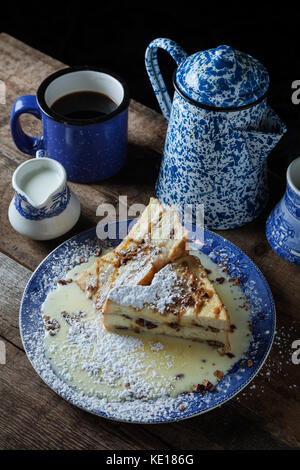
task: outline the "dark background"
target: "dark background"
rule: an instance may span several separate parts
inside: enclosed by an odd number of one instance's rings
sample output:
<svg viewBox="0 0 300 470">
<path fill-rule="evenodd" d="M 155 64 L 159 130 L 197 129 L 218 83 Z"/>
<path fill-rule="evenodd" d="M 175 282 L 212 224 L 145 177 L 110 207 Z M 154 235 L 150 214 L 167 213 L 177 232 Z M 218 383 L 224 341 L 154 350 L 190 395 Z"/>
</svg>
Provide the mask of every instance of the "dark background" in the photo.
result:
<svg viewBox="0 0 300 470">
<path fill-rule="evenodd" d="M 270 3 L 264 12 L 262 3 L 238 3 L 236 7 L 220 7 L 213 2 L 211 8 L 204 8 L 200 2 L 195 3 L 187 2 L 173 3 L 162 2 L 158 4 L 150 3 L 145 6 L 124 6 L 125 2 L 72 3 L 62 2 L 59 7 L 51 3 L 41 3 L 35 8 L 15 3 L 0 15 L 0 30 L 8 33 L 28 44 L 70 65 L 94 65 L 106 67 L 119 74 L 127 81 L 133 98 L 159 111 L 159 108 L 146 74 L 144 64 L 144 52 L 150 41 L 157 37 L 168 37 L 179 43 L 189 54 L 199 50 L 216 47 L 221 44 L 227 44 L 252 55 L 261 61 L 269 71 L 271 79 L 269 94 L 269 103 L 276 110 L 288 127 L 288 133 L 272 153 L 268 163 L 271 168 L 283 177 L 288 164 L 295 156 L 300 155 L 300 106 L 293 105 L 291 101 L 292 90 L 291 85 L 294 80 L 300 79 L 300 20 L 296 10 L 286 3 L 279 8 Z M 175 66 L 173 61 L 162 51 L 160 57 L 160 64 L 170 90 L 172 91 L 171 77 Z"/>
</svg>

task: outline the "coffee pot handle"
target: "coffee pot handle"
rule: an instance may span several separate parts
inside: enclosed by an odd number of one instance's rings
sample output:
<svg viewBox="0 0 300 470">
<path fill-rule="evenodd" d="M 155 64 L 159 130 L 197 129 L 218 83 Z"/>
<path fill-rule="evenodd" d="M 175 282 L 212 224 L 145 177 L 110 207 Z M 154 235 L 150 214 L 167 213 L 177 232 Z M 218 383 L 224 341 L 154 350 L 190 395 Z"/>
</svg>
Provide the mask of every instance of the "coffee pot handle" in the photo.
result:
<svg viewBox="0 0 300 470">
<path fill-rule="evenodd" d="M 186 53 L 178 44 L 171 40 L 166 38 L 159 38 L 152 41 L 147 48 L 145 54 L 145 63 L 147 72 L 155 94 L 163 114 L 168 123 L 170 116 L 172 103 L 164 82 L 158 63 L 157 50 L 160 48 L 168 52 L 178 65 L 187 57 Z"/>
</svg>

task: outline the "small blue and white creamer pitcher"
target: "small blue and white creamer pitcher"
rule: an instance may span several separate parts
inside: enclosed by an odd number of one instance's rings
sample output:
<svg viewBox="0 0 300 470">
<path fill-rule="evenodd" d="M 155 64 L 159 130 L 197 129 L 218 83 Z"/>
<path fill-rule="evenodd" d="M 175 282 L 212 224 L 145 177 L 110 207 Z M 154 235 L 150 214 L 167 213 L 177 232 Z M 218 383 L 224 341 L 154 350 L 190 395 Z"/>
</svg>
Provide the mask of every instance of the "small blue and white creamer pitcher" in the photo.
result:
<svg viewBox="0 0 300 470">
<path fill-rule="evenodd" d="M 169 39 L 156 39 L 147 47 L 145 59 L 147 71 L 156 96 L 168 124 L 168 128 L 161 167 L 156 186 L 157 196 L 163 203 L 174 206 L 183 214 L 184 206 L 189 205 L 196 209 L 199 204 L 204 204 L 206 226 L 215 229 L 228 229 L 237 227 L 251 221 L 261 213 L 268 201 L 267 171 L 266 157 L 281 138 L 286 131 L 286 127 L 272 109 L 267 106 L 266 95 L 269 84 L 268 72 L 262 64 L 251 56 L 224 45 L 214 49 L 198 52 L 188 57 L 181 47 Z M 166 89 L 158 64 L 157 55 L 158 48 L 166 50 L 173 58 L 178 66 L 173 79 L 175 90 L 173 104 Z"/>
<path fill-rule="evenodd" d="M 50 240 L 61 236 L 70 230 L 78 221 L 80 214 L 80 203 L 76 196 L 69 188 L 66 181 L 66 173 L 64 167 L 58 162 L 50 158 L 43 157 L 43 150 L 37 151 L 37 157 L 26 161 L 19 165 L 13 174 L 12 183 L 15 193 L 9 207 L 8 214 L 10 223 L 17 232 L 34 240 Z"/>
</svg>

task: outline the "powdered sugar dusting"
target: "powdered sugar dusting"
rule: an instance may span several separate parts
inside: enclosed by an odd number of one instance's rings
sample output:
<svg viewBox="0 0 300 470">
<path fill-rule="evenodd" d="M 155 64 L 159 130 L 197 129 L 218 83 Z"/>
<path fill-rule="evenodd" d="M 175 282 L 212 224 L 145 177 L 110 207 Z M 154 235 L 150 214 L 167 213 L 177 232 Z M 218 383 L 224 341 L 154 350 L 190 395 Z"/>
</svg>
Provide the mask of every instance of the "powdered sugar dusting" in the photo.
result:
<svg viewBox="0 0 300 470">
<path fill-rule="evenodd" d="M 151 350 L 154 351 L 158 351 L 162 350 L 164 346 L 159 342 L 155 342 L 157 343 L 152 343 L 151 346 Z"/>
<path fill-rule="evenodd" d="M 133 286 L 118 286 L 114 288 L 109 292 L 108 297 L 110 300 L 124 306 L 130 306 L 138 310 L 142 309 L 146 305 L 154 308 L 162 314 L 163 314 L 168 306 L 173 304 L 177 297 L 182 294 L 182 288 L 180 285 L 180 281 L 175 270 L 172 267 L 172 265 L 168 264 L 157 273 L 155 275 L 151 285 L 147 286 L 131 285 Z"/>
<path fill-rule="evenodd" d="M 135 398 L 145 398 L 149 399 L 168 394 L 168 390 L 172 382 L 160 376 L 158 381 L 150 383 L 144 380 L 144 375 L 151 367 L 146 368 L 145 363 L 145 354 L 143 342 L 139 339 L 131 336 L 107 333 L 102 324 L 102 319 L 99 317 L 93 321 L 80 323 L 75 321 L 69 330 L 68 337 L 69 350 L 73 353 L 69 355 L 67 350 L 65 350 L 64 364 L 60 364 L 71 371 L 76 370 L 79 364 L 83 363 L 83 368 L 88 370 L 90 376 L 95 376 L 95 381 L 101 380 L 103 384 L 116 389 L 114 395 L 119 400 L 132 400 Z M 120 383 L 125 386 L 125 390 L 117 388 Z M 101 370 L 101 376 L 97 375 Z"/>
</svg>

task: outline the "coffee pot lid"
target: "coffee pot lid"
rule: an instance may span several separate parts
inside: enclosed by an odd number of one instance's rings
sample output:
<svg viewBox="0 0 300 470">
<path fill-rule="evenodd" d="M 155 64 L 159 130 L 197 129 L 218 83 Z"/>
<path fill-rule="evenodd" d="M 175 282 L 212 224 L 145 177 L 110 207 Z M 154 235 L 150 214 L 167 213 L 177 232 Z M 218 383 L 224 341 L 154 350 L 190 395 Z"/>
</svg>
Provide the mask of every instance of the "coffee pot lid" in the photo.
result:
<svg viewBox="0 0 300 470">
<path fill-rule="evenodd" d="M 269 76 L 265 67 L 257 60 L 251 56 L 242 52 L 238 51 L 227 45 L 222 45 L 217 48 L 198 52 L 186 58 L 179 66 L 176 73 L 176 85 L 183 94 L 194 101 L 205 106 L 217 108 L 234 108 L 246 106 L 255 102 L 264 96 L 269 86 Z"/>
</svg>

